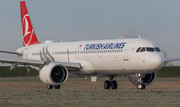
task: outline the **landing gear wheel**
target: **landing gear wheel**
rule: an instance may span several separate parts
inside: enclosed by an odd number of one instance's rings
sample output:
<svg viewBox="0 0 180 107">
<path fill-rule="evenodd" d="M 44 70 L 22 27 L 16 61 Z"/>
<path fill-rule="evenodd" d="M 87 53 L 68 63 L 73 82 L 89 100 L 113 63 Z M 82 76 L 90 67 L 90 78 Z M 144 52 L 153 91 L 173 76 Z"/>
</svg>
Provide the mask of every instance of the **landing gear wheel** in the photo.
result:
<svg viewBox="0 0 180 107">
<path fill-rule="evenodd" d="M 117 82 L 116 81 L 112 81 L 111 85 L 111 89 L 117 89 Z"/>
<path fill-rule="evenodd" d="M 145 89 L 145 85 L 141 83 L 140 82 L 137 86 L 137 89 Z"/>
<path fill-rule="evenodd" d="M 60 85 L 56 86 L 54 86 L 54 89 L 60 89 Z"/>
<path fill-rule="evenodd" d="M 117 89 L 117 82 L 114 80 L 113 79 L 117 76 L 115 75 L 109 75 L 110 81 L 106 80 L 104 83 L 104 89 L 110 89 L 111 86 L 111 89 Z"/>
<path fill-rule="evenodd" d="M 110 89 L 110 85 L 111 85 L 109 81 L 107 79 L 104 83 L 104 89 Z"/>
<path fill-rule="evenodd" d="M 54 86 L 50 85 L 45 86 L 48 88 L 46 89 L 53 89 L 53 87 Z"/>
</svg>

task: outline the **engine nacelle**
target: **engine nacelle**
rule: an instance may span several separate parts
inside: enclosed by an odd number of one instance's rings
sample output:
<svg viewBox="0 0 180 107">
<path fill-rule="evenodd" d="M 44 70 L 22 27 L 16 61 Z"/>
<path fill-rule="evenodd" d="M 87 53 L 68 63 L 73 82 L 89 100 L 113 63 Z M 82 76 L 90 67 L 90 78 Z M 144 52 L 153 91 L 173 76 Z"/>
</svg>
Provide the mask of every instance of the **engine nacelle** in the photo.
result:
<svg viewBox="0 0 180 107">
<path fill-rule="evenodd" d="M 48 85 L 60 85 L 64 83 L 65 83 L 68 78 L 68 70 L 65 66 L 55 63 L 52 62 L 50 63 L 49 64 L 44 66 L 40 71 L 39 76 L 41 81 L 44 83 Z"/>
<path fill-rule="evenodd" d="M 154 81 L 156 77 L 156 72 L 152 73 L 146 74 L 144 74 L 143 78 L 142 76 L 143 84 L 148 85 L 152 84 Z M 135 85 L 136 85 L 140 83 L 140 81 L 138 81 L 138 77 L 137 79 L 136 75 L 129 75 L 128 78 L 131 83 Z"/>
</svg>

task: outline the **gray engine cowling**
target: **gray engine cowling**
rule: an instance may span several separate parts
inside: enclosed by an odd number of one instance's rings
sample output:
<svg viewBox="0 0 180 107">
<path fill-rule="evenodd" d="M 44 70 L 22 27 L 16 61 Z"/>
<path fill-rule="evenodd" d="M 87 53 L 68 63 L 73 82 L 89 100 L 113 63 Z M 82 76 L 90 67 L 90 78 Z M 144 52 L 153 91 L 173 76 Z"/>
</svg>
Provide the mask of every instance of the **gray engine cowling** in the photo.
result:
<svg viewBox="0 0 180 107">
<path fill-rule="evenodd" d="M 55 63 L 52 62 L 50 63 L 47 65 L 46 65 L 40 70 L 39 75 L 41 81 L 47 85 L 60 85 L 64 83 L 65 83 L 68 78 L 68 70 L 65 66 Z"/>
<path fill-rule="evenodd" d="M 143 84 L 148 85 L 152 84 L 154 81 L 156 77 L 156 72 L 152 73 L 146 74 L 144 74 L 142 78 L 143 82 Z M 137 75 L 129 75 L 128 78 L 131 83 L 135 85 L 139 84 L 141 82 L 139 82 L 137 77 L 135 76 Z"/>
</svg>

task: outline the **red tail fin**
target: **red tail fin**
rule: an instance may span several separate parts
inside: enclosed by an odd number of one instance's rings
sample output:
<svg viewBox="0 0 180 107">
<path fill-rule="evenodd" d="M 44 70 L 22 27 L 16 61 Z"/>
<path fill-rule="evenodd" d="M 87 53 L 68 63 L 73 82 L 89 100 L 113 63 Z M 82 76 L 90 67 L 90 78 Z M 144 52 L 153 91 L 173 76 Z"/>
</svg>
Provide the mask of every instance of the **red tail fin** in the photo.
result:
<svg viewBox="0 0 180 107">
<path fill-rule="evenodd" d="M 26 6 L 25 1 L 20 1 L 21 18 L 22 29 L 23 37 L 23 46 L 34 45 L 34 44 L 38 44 L 40 43 L 37 38 L 35 33 L 34 32 L 33 27 L 31 23 L 30 19 Z"/>
</svg>

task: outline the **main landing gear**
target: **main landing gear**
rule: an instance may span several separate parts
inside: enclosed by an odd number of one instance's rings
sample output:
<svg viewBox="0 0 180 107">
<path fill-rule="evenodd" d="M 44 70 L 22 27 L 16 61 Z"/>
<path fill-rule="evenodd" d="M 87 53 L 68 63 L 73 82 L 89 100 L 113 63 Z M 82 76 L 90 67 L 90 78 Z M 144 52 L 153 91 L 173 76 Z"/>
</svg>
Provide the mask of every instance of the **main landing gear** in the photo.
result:
<svg viewBox="0 0 180 107">
<path fill-rule="evenodd" d="M 141 90 L 139 89 L 145 89 L 145 84 L 143 84 L 143 78 L 142 80 L 143 74 L 139 73 L 140 74 L 136 74 L 137 80 L 138 78 L 139 84 L 137 85 L 137 89 Z"/>
<path fill-rule="evenodd" d="M 117 89 L 117 82 L 114 80 L 113 79 L 117 76 L 113 75 L 109 75 L 110 81 L 108 80 L 107 79 L 104 83 L 104 89 L 110 89 L 111 86 L 111 89 Z"/>
<path fill-rule="evenodd" d="M 45 86 L 48 88 L 46 89 L 53 89 L 54 86 L 54 89 L 60 89 L 60 85 L 56 86 L 50 85 Z"/>
</svg>

